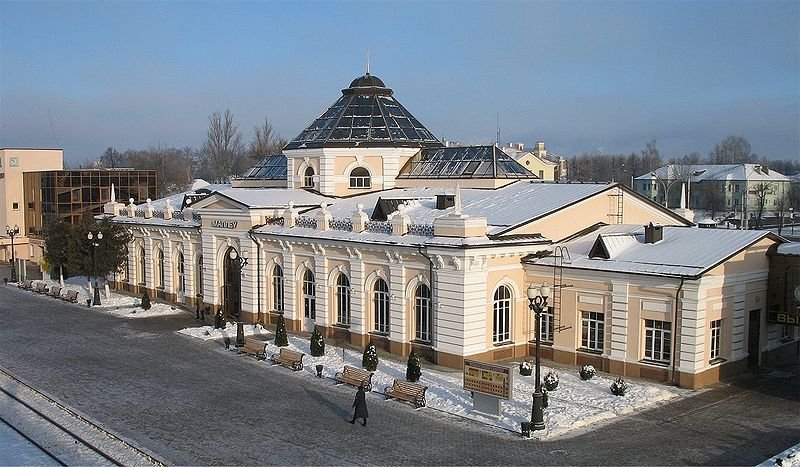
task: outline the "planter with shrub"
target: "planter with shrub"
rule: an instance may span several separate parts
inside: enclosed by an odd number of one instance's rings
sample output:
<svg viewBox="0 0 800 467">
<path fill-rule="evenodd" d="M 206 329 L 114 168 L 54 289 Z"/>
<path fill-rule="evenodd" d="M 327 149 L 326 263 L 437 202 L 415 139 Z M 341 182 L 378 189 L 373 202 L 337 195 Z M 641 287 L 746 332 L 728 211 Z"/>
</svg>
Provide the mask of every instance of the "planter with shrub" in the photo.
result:
<svg viewBox="0 0 800 467">
<path fill-rule="evenodd" d="M 529 361 L 524 361 L 519 364 L 519 371 L 520 375 L 525 376 L 531 376 L 532 372 L 532 367 Z"/>
<path fill-rule="evenodd" d="M 595 376 L 596 372 L 595 368 L 591 365 L 586 364 L 588 365 L 583 365 L 580 371 L 580 376 L 583 381 L 589 380 Z"/>
<path fill-rule="evenodd" d="M 558 386 L 559 382 L 559 378 L 557 374 L 551 371 L 545 375 L 544 380 L 544 387 L 548 390 L 546 391 L 551 391 L 555 390 Z"/>
<path fill-rule="evenodd" d="M 619 377 L 613 381 L 610 387 L 611 392 L 616 396 L 624 396 L 627 390 L 627 386 L 626 382 L 621 378 L 623 377 Z"/>
</svg>

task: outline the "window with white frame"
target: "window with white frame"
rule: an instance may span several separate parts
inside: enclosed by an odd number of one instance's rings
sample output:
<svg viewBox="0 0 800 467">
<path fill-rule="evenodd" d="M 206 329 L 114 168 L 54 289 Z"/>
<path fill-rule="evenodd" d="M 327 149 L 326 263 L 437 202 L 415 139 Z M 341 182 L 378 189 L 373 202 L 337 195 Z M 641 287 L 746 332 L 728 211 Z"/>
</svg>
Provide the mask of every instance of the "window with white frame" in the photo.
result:
<svg viewBox="0 0 800 467">
<path fill-rule="evenodd" d="M 304 309 L 305 318 L 316 319 L 316 303 L 315 288 L 314 275 L 310 270 L 306 270 L 303 277 L 303 287 Z"/>
<path fill-rule="evenodd" d="M 337 324 L 345 326 L 349 326 L 351 317 L 351 288 L 349 280 L 344 273 L 338 275 L 336 286 L 337 319 Z"/>
<path fill-rule="evenodd" d="M 604 314 L 597 312 L 582 312 L 582 339 L 581 344 L 582 348 L 595 351 L 603 351 L 604 347 Z"/>
<path fill-rule="evenodd" d="M 280 312 L 284 311 L 284 278 L 282 269 L 279 265 L 275 265 L 272 272 L 272 299 L 273 311 Z"/>
<path fill-rule="evenodd" d="M 511 305 L 512 297 L 510 289 L 505 286 L 500 286 L 495 290 L 493 300 L 493 343 L 500 343 L 509 341 L 511 337 Z"/>
<path fill-rule="evenodd" d="M 164 268 L 164 254 L 162 249 L 158 249 L 156 254 L 157 270 L 156 287 L 162 289 L 165 287 Z"/>
<path fill-rule="evenodd" d="M 138 256 L 139 258 L 137 276 L 138 274 L 138 285 L 146 285 L 146 256 L 144 248 L 140 246 Z"/>
<path fill-rule="evenodd" d="M 712 360 L 720 358 L 720 352 L 721 336 L 722 326 L 721 328 L 722 321 L 720 318 L 719 320 L 715 320 L 710 323 L 710 359 Z"/>
<path fill-rule="evenodd" d="M 349 188 L 369 188 L 371 184 L 370 176 L 369 172 L 366 168 L 358 167 L 353 169 L 350 173 L 349 178 Z"/>
<path fill-rule="evenodd" d="M 202 295 L 203 293 L 203 256 L 199 254 L 197 262 L 196 278 L 197 276 L 196 285 L 196 293 Z"/>
<path fill-rule="evenodd" d="M 373 289 L 374 326 L 374 331 L 380 333 L 389 333 L 389 298 L 389 289 L 387 284 L 384 280 L 379 278 L 375 282 Z"/>
<path fill-rule="evenodd" d="M 430 288 L 425 284 L 421 284 L 417 286 L 414 294 L 415 322 L 415 340 L 426 342 L 431 342 L 431 297 Z"/>
<path fill-rule="evenodd" d="M 539 321 L 540 337 L 542 342 L 553 343 L 554 339 L 554 308 L 549 306 L 544 308 L 539 317 Z"/>
<path fill-rule="evenodd" d="M 671 323 L 666 321 L 651 320 L 645 319 L 645 350 L 644 355 L 645 359 L 660 362 L 669 362 L 671 355 Z"/>
<path fill-rule="evenodd" d="M 303 181 L 303 187 L 307 187 L 310 188 L 314 186 L 314 174 L 315 176 L 314 169 L 311 167 L 307 167 L 304 172 Z"/>
</svg>

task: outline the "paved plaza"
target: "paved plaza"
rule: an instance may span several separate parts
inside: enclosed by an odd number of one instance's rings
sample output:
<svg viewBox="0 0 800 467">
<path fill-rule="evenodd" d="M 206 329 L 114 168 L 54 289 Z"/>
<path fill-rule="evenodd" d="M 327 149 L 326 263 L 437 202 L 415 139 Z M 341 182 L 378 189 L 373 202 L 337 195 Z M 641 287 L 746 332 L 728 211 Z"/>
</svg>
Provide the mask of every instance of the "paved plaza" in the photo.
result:
<svg viewBox="0 0 800 467">
<path fill-rule="evenodd" d="M 354 391 L 308 375 L 259 364 L 254 360 L 225 351 L 221 342 L 196 340 L 174 331 L 199 324 L 191 313 L 144 319 L 124 319 L 7 286 L 0 286 L 0 338 L 5 345 L 0 357 L 0 367 L 173 464 L 460 464 L 503 465 L 675 464 L 754 465 L 800 441 L 798 373 L 796 366 L 765 376 L 743 376 L 656 409 L 624 416 L 603 426 L 552 441 L 523 440 L 515 434 L 429 409 L 414 410 L 411 406 L 368 395 L 370 418 L 367 428 L 348 424 Z"/>
</svg>

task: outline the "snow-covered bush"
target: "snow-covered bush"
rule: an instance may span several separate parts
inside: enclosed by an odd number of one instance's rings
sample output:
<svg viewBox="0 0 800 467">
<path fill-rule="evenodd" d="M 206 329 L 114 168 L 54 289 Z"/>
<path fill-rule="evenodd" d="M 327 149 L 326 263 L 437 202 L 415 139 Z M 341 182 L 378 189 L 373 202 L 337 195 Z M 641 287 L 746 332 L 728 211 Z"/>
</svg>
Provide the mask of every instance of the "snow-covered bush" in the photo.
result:
<svg viewBox="0 0 800 467">
<path fill-rule="evenodd" d="M 625 381 L 620 377 L 613 381 L 610 387 L 611 392 L 616 396 L 624 396 L 627 389 L 627 385 Z"/>
<path fill-rule="evenodd" d="M 559 378 L 557 374 L 551 371 L 545 375 L 544 380 L 544 387 L 548 390 L 546 391 L 551 391 L 555 390 L 558 386 L 559 382 Z"/>
<path fill-rule="evenodd" d="M 142 297 L 141 304 L 141 306 L 145 311 L 150 309 L 151 308 L 151 304 L 149 296 L 147 292 L 145 291 Z"/>
<path fill-rule="evenodd" d="M 413 350 L 409 356 L 407 364 L 406 376 L 406 380 L 412 382 L 416 382 L 420 379 L 421 375 L 421 365 L 419 357 Z"/>
<path fill-rule="evenodd" d="M 276 325 L 275 341 L 275 345 L 279 347 L 284 347 L 288 346 L 288 335 L 287 337 L 285 322 L 283 314 L 278 314 L 278 321 Z"/>
<path fill-rule="evenodd" d="M 368 371 L 376 371 L 378 363 L 377 351 L 374 344 L 370 341 L 366 347 L 363 354 L 362 361 L 362 366 Z"/>
<path fill-rule="evenodd" d="M 530 376 L 532 373 L 532 368 L 530 362 L 526 361 L 524 361 L 519 364 L 519 369 L 520 375 L 525 376 Z"/>
<path fill-rule="evenodd" d="M 595 368 L 591 365 L 586 364 L 588 365 L 583 365 L 580 371 L 580 376 L 582 380 L 588 380 L 595 376 L 596 372 Z"/>
<path fill-rule="evenodd" d="M 310 341 L 310 352 L 313 357 L 323 356 L 325 352 L 325 346 L 324 337 L 318 330 L 315 325 Z"/>
</svg>

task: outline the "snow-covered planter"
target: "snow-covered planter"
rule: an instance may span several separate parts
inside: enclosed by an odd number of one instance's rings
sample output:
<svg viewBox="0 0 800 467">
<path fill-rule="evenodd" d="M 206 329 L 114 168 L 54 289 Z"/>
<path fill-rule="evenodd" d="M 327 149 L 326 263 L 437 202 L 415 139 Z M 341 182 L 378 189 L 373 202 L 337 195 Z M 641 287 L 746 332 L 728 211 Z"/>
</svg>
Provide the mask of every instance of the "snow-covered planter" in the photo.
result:
<svg viewBox="0 0 800 467">
<path fill-rule="evenodd" d="M 543 382 L 544 382 L 544 387 L 548 390 L 546 391 L 551 391 L 555 390 L 558 386 L 559 382 L 559 378 L 557 374 L 551 371 L 545 375 Z"/>
<path fill-rule="evenodd" d="M 627 389 L 627 385 L 625 381 L 620 377 L 613 381 L 610 387 L 611 392 L 616 396 L 624 396 Z"/>
<path fill-rule="evenodd" d="M 362 359 L 362 366 L 368 371 L 372 372 L 376 371 L 378 364 L 378 360 L 377 351 L 375 345 L 370 341 L 366 347 L 363 354 Z"/>
<path fill-rule="evenodd" d="M 580 376 L 582 380 L 589 380 L 596 375 L 596 371 L 594 367 L 591 365 L 586 364 L 588 365 L 583 365 L 580 371 Z"/>
<path fill-rule="evenodd" d="M 319 331 L 315 325 L 312 335 L 310 339 L 310 352 L 313 357 L 319 357 L 324 355 L 325 351 L 325 344 L 323 335 Z"/>
<path fill-rule="evenodd" d="M 519 364 L 519 369 L 520 375 L 525 376 L 531 376 L 532 372 L 532 368 L 530 362 L 526 361 L 524 361 Z"/>
</svg>

